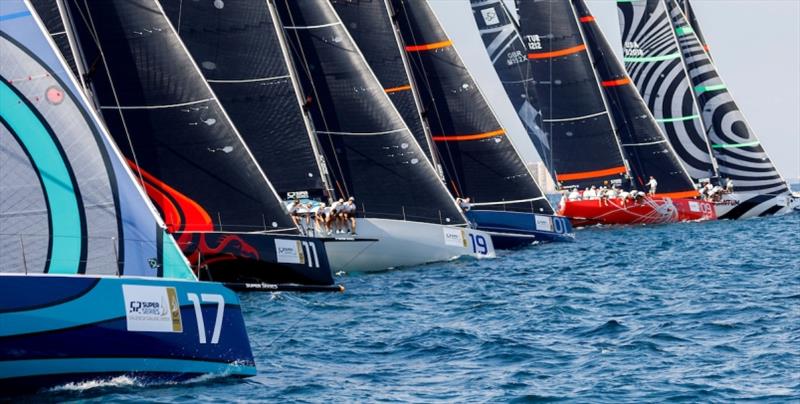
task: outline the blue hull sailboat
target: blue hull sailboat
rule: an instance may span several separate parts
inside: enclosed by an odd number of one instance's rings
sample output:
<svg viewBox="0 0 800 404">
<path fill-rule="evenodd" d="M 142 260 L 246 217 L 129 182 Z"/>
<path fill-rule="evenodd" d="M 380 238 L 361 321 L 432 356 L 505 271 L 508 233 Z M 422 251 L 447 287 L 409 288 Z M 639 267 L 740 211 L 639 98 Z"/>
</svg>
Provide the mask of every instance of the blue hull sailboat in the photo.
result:
<svg viewBox="0 0 800 404">
<path fill-rule="evenodd" d="M 252 377 L 256 370 L 237 295 L 218 283 L 198 282 L 183 255 L 140 188 L 83 95 L 29 3 L 18 0 L 3 1 L 0 16 L 0 185 L 3 197 L 0 206 L 0 391 L 5 395 L 59 385 L 126 375 L 142 383 L 167 380 L 178 381 L 210 374 Z"/>
</svg>

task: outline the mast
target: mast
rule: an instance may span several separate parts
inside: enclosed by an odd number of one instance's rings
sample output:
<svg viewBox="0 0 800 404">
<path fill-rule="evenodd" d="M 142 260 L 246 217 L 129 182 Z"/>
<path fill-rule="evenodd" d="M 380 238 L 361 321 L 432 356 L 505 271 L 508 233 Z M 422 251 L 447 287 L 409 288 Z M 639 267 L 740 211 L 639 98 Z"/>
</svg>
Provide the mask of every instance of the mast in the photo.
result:
<svg viewBox="0 0 800 404">
<path fill-rule="evenodd" d="M 337 193 L 342 197 L 353 196 L 368 218 L 404 219 L 422 222 L 464 225 L 466 220 L 451 198 L 419 144 L 408 128 L 331 5 L 327 0 L 286 0 L 276 2 L 276 8 L 288 40 L 290 50 L 300 73 L 299 78 L 305 93 L 310 100 L 309 107 L 322 148 L 331 167 L 331 176 L 335 180 Z"/>
<path fill-rule="evenodd" d="M 520 27 L 525 43 L 528 62 L 531 67 L 539 100 L 542 100 L 541 107 L 545 129 L 552 140 L 554 175 L 561 186 L 578 186 L 607 185 L 610 181 L 622 182 L 627 176 L 628 172 L 602 92 L 598 85 L 590 57 L 570 5 L 564 0 L 551 1 L 519 2 Z"/>
<path fill-rule="evenodd" d="M 660 194 L 675 197 L 693 197 L 697 195 L 694 184 L 662 133 L 658 125 L 607 42 L 594 17 L 583 0 L 572 0 L 576 16 L 579 17 L 580 27 L 592 58 L 599 83 L 602 87 L 604 98 L 613 118 L 617 135 L 627 159 L 631 172 L 635 175 L 637 187 L 644 187 L 649 176 L 655 177 L 659 183 L 658 189 Z"/>
<path fill-rule="evenodd" d="M 722 177 L 734 180 L 737 192 L 755 192 L 768 195 L 777 195 L 789 193 L 788 184 L 775 167 L 741 111 L 703 46 L 690 27 L 689 23 L 674 0 L 666 0 L 672 25 L 679 36 L 678 40 L 684 63 L 690 78 L 694 95 L 701 108 L 703 121 Z"/>
<path fill-rule="evenodd" d="M 688 76 L 674 31 L 665 7 L 661 0 L 647 0 L 643 2 L 617 2 L 623 43 L 625 67 L 643 99 L 693 180 L 697 182 L 718 176 L 715 160 L 701 120 L 700 109 L 695 100 Z"/>
<path fill-rule="evenodd" d="M 500 207 L 504 210 L 547 213 L 551 215 L 553 211 L 485 97 L 464 64 L 453 43 L 446 34 L 436 16 L 425 1 L 405 1 L 394 1 L 398 24 L 403 40 L 403 49 L 408 55 L 415 82 L 419 84 L 419 93 L 427 112 L 426 116 L 448 183 L 454 196 L 471 197 L 473 206 Z"/>
<path fill-rule="evenodd" d="M 310 116 L 308 112 L 304 107 L 305 102 L 302 98 L 302 89 L 298 79 L 298 74 L 290 55 L 286 41 L 284 30 L 276 11 L 275 12 L 274 0 L 265 0 L 267 4 L 286 65 L 288 69 L 297 102 L 301 109 L 303 119 L 308 135 L 325 191 L 325 196 L 332 198 L 335 193 L 327 167 L 324 156 L 320 149 L 320 145 Z"/>
</svg>

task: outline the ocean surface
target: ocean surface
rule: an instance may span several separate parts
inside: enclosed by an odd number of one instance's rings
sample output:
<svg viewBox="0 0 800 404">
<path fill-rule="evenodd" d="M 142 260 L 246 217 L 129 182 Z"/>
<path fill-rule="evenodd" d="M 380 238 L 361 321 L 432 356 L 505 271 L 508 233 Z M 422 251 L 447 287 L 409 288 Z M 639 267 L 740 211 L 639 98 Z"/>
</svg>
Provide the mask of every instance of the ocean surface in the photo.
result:
<svg viewBox="0 0 800 404">
<path fill-rule="evenodd" d="M 66 386 L 35 396 L 37 400 L 117 402 L 204 402 L 237 401 L 311 402 L 438 401 L 463 402 L 663 402 L 800 401 L 800 213 L 787 216 L 740 221 L 580 229 L 575 243 L 532 246 L 518 251 L 502 252 L 493 260 L 463 260 L 374 274 L 344 274 L 338 279 L 348 288 L 344 294 L 255 293 L 240 295 L 260 375 L 246 380 L 209 379 L 183 384 L 141 387 L 135 379 L 120 378 L 109 381 Z"/>
</svg>

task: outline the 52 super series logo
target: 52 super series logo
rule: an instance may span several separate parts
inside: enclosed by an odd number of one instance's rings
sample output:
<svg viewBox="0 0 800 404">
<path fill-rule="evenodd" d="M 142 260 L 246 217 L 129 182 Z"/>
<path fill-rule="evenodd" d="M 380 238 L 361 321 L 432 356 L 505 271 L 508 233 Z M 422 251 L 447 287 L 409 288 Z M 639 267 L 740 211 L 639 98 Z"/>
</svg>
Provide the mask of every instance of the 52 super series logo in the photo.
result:
<svg viewBox="0 0 800 404">
<path fill-rule="evenodd" d="M 175 287 L 132 285 L 122 285 L 128 331 L 165 332 L 183 332 L 180 307 Z"/>
</svg>

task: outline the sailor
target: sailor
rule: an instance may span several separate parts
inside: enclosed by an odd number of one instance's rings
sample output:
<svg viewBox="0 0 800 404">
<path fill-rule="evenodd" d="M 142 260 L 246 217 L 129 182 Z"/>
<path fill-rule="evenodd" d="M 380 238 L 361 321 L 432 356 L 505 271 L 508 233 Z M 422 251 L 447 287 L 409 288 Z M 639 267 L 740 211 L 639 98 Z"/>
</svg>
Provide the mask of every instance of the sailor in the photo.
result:
<svg viewBox="0 0 800 404">
<path fill-rule="evenodd" d="M 706 197 L 707 200 L 711 200 L 713 197 L 713 193 L 714 187 L 709 180 L 706 180 L 705 183 L 704 189 Z"/>
<path fill-rule="evenodd" d="M 328 234 L 331 234 L 332 232 L 339 233 L 338 218 L 341 208 L 342 203 L 343 205 L 344 200 L 340 198 L 340 199 L 332 203 L 329 209 L 326 219 L 326 226 L 328 230 Z"/>
<path fill-rule="evenodd" d="M 734 187 L 733 180 L 729 178 L 728 178 L 726 182 L 726 193 L 730 194 L 734 192 Z"/>
<path fill-rule="evenodd" d="M 592 186 L 591 188 L 584 192 L 584 196 L 583 194 L 584 199 L 589 200 L 593 200 L 597 198 L 596 186 Z"/>
<path fill-rule="evenodd" d="M 343 206 L 343 217 L 345 221 L 345 226 L 349 225 L 349 230 L 352 235 L 356 236 L 356 209 L 355 198 L 351 196 Z"/>
<path fill-rule="evenodd" d="M 321 202 L 311 209 L 311 212 L 314 216 L 314 225 L 315 223 L 314 229 L 316 233 L 318 228 L 321 232 L 325 227 L 325 212 L 326 204 L 323 202 Z"/>
<path fill-rule="evenodd" d="M 572 200 L 570 201 L 576 200 L 580 200 L 581 198 L 581 196 L 577 189 L 577 187 L 573 188 L 572 188 L 571 192 L 568 195 L 568 200 Z"/>
<path fill-rule="evenodd" d="M 649 190 L 648 195 L 653 196 L 656 194 L 656 191 L 658 183 L 654 177 L 650 175 L 648 183 L 646 184 L 649 188 Z"/>
<path fill-rule="evenodd" d="M 289 214 L 292 221 L 296 227 L 297 227 L 304 233 L 303 228 L 300 224 L 302 204 L 301 204 L 299 199 L 294 199 L 291 203 L 288 209 Z"/>
<path fill-rule="evenodd" d="M 626 191 L 622 190 L 619 193 L 619 197 L 621 200 L 623 208 L 627 206 L 627 203 L 630 196 L 630 193 Z"/>
<path fill-rule="evenodd" d="M 458 198 L 457 197 L 456 202 L 463 212 L 468 212 L 471 208 L 470 201 L 472 200 L 468 197 L 466 198 Z"/>
</svg>

